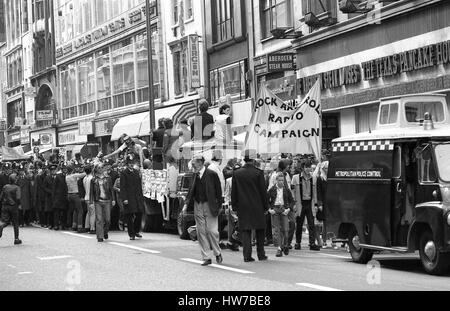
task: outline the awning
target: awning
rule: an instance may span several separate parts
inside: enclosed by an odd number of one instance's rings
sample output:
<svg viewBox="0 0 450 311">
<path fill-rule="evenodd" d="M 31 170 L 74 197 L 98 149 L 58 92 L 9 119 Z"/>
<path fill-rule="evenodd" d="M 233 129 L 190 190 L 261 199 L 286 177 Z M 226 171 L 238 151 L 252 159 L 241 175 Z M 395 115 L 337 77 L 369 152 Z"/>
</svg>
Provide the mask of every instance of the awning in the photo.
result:
<svg viewBox="0 0 450 311">
<path fill-rule="evenodd" d="M 120 119 L 118 123 L 114 127 L 111 136 L 111 141 L 115 141 L 119 139 L 125 133 L 130 136 L 133 137 L 139 136 L 139 134 L 142 123 L 146 117 L 148 118 L 149 112 L 143 112 L 145 113 L 136 114 L 124 117 Z"/>
<path fill-rule="evenodd" d="M 159 119 L 164 118 L 168 118 L 173 119 L 173 117 L 182 107 L 181 105 L 177 105 L 175 106 L 167 107 L 155 110 L 155 125 L 157 128 L 158 121 Z M 150 126 L 149 113 L 147 113 L 146 117 L 143 122 L 141 126 L 140 131 L 138 136 L 142 137 L 145 136 L 149 136 L 150 130 Z M 174 128 L 176 124 L 174 121 Z"/>
<path fill-rule="evenodd" d="M 26 159 L 30 158 L 25 155 L 21 146 L 13 148 L 4 147 L 3 145 L 2 150 L 2 160 L 5 161 L 15 161 L 28 160 Z"/>
<path fill-rule="evenodd" d="M 114 126 L 111 137 L 111 141 L 115 141 L 119 139 L 124 133 L 131 137 L 138 137 L 149 136 L 150 130 L 149 112 L 145 112 L 138 114 L 132 115 L 121 118 L 118 123 Z M 181 104 L 176 106 L 166 107 L 155 110 L 155 121 L 157 125 L 158 120 L 162 118 L 172 118 L 175 114 L 181 107 Z"/>
<path fill-rule="evenodd" d="M 195 116 L 197 113 L 197 108 L 193 101 L 189 103 L 184 105 L 183 105 L 173 117 L 173 119 L 174 125 L 178 124 L 181 120 L 186 119 L 188 119 Z"/>
</svg>

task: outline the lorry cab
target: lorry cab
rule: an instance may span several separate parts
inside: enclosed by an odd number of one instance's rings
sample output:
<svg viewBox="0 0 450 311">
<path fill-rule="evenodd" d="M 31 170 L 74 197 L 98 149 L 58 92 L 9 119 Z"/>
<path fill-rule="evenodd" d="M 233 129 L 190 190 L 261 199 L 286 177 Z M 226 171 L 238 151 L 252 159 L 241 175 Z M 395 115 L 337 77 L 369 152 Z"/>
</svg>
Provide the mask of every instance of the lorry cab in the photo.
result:
<svg viewBox="0 0 450 311">
<path fill-rule="evenodd" d="M 443 274 L 450 268 L 450 120 L 448 108 L 444 95 L 409 95 L 381 99 L 376 129 L 370 132 L 339 138 L 333 141 L 333 151 L 329 166 L 326 205 L 327 232 L 337 241 L 348 242 L 353 262 L 366 263 L 371 260 L 374 253 L 385 251 L 404 253 L 413 253 L 419 251 L 421 261 L 426 272 L 432 274 Z"/>
</svg>

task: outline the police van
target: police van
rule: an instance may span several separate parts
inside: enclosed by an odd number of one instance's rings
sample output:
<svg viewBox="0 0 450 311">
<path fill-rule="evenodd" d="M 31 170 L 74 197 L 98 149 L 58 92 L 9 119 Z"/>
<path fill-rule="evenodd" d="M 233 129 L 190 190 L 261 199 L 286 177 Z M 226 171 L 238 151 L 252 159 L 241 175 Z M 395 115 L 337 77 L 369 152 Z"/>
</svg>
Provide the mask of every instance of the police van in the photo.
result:
<svg viewBox="0 0 450 311">
<path fill-rule="evenodd" d="M 446 273 L 450 267 L 450 118 L 445 95 L 409 95 L 381 99 L 376 129 L 370 132 L 339 138 L 333 141 L 333 154 L 329 165 L 327 194 L 325 211 L 328 232 L 336 242 L 347 242 L 354 262 L 367 264 L 372 258 L 373 254 L 381 252 L 412 253 L 419 251 L 420 259 L 425 270 L 429 274 L 438 275 Z"/>
</svg>

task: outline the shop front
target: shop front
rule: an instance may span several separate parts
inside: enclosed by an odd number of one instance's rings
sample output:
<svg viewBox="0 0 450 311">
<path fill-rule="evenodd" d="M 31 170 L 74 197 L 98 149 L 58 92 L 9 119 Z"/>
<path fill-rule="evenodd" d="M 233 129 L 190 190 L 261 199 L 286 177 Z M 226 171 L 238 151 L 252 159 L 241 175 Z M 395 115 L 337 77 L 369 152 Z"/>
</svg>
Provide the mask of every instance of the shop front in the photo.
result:
<svg viewBox="0 0 450 311">
<path fill-rule="evenodd" d="M 111 119 L 103 120 L 94 122 L 94 134 L 97 141 L 100 145 L 100 148 L 103 154 L 108 154 L 112 153 L 115 149 L 114 143 L 111 139 L 112 132 L 115 125 L 119 122 L 120 118 L 113 118 Z"/>
<path fill-rule="evenodd" d="M 88 139 L 88 135 L 80 135 L 79 129 L 73 129 L 58 133 L 58 145 L 64 148 L 65 153 L 64 156 L 68 161 L 73 159 L 78 152 L 85 158 L 94 158 L 98 153 L 99 145 L 93 142 L 91 144 Z"/>
<path fill-rule="evenodd" d="M 322 94 L 322 108 L 325 116 L 332 115 L 334 119 L 326 126 L 339 128 L 339 137 L 375 129 L 380 99 L 393 96 L 423 93 L 438 93 L 447 95 L 447 103 L 450 98 L 450 21 L 448 17 L 450 13 L 450 3 L 443 1 L 424 10 L 415 10 L 406 15 L 395 11 L 395 7 L 390 11 L 386 10 L 381 17 L 382 22 L 373 27 L 364 27 L 340 34 L 338 27 L 334 35 L 331 31 L 326 35 L 322 34 L 324 40 L 317 40 L 317 35 L 313 34 L 294 41 L 293 45 L 297 52 L 297 62 L 299 69 L 297 73 L 298 94 L 303 97 L 319 78 L 321 82 Z M 324 136 L 327 131 L 324 127 Z M 391 17 L 385 19 L 384 15 Z"/>
</svg>

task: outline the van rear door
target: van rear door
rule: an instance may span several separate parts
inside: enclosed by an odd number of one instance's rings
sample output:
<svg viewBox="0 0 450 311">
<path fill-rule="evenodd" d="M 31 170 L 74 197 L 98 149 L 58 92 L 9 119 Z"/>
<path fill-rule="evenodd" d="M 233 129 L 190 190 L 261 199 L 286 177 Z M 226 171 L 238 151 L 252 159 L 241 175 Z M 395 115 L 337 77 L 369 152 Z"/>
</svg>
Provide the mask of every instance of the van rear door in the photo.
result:
<svg viewBox="0 0 450 311">
<path fill-rule="evenodd" d="M 340 149 L 338 145 L 333 148 L 333 156 L 330 161 L 327 194 L 327 225 L 338 238 L 346 238 L 341 234 L 350 226 L 355 226 L 362 244 L 388 247 L 391 246 L 391 196 L 393 153 L 394 146 L 388 141 L 364 141 L 346 143 L 346 147 Z"/>
</svg>

